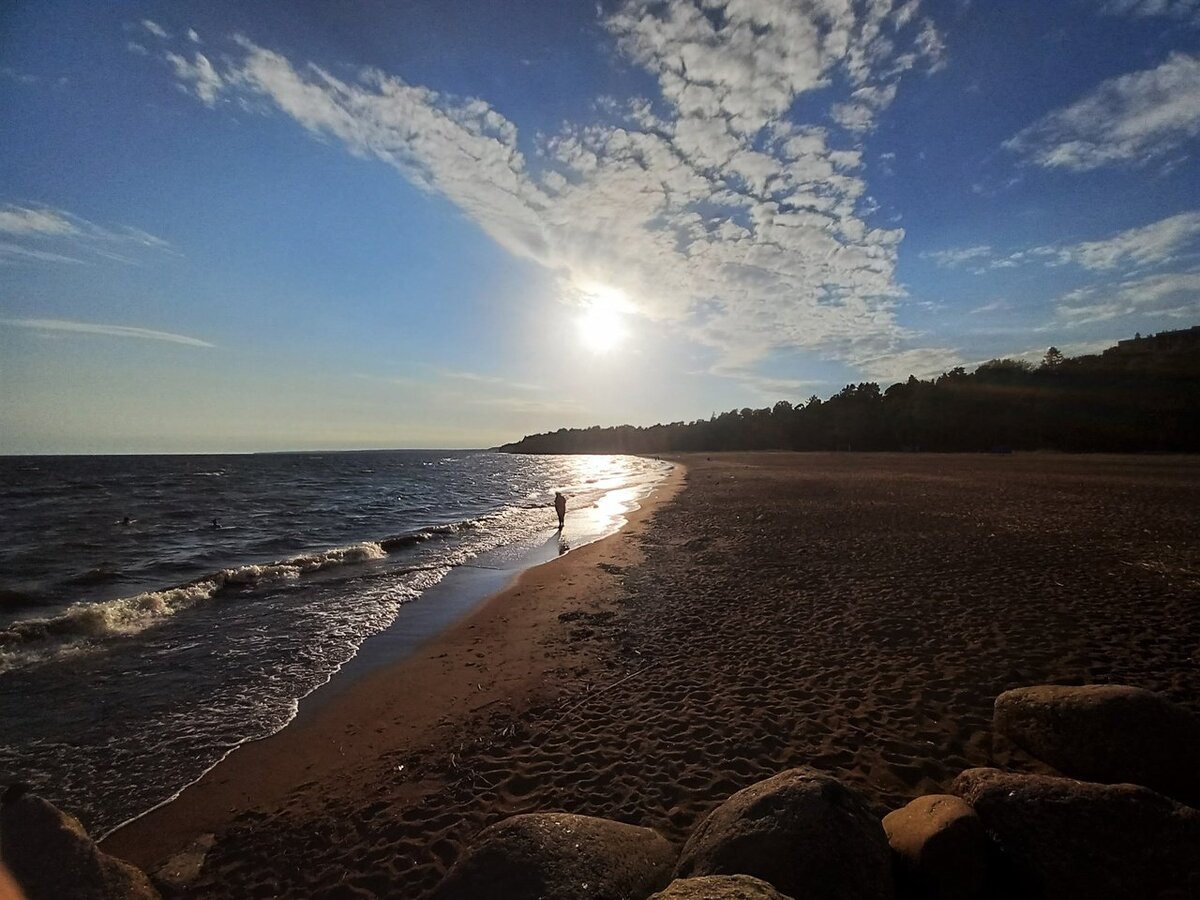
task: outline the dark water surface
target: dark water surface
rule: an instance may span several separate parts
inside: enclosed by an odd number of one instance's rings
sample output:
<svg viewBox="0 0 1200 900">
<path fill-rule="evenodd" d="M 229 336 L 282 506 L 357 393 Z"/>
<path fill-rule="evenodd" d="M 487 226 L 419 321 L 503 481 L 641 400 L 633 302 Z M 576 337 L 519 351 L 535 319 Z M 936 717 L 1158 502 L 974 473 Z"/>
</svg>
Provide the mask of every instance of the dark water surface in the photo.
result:
<svg viewBox="0 0 1200 900">
<path fill-rule="evenodd" d="M 530 457 L 481 452 L 376 451 L 260 455 L 0 458 L 0 778 L 30 781 L 44 795 L 80 816 L 86 826 L 102 833 L 176 793 L 239 743 L 275 732 L 296 714 L 297 702 L 351 659 L 365 639 L 392 624 L 402 604 L 416 600 L 455 567 L 482 565 L 504 569 L 540 554 L 554 536 L 553 492 L 561 489 L 572 498 L 563 543 L 573 547 L 612 532 L 668 467 L 655 461 L 621 456 Z"/>
</svg>

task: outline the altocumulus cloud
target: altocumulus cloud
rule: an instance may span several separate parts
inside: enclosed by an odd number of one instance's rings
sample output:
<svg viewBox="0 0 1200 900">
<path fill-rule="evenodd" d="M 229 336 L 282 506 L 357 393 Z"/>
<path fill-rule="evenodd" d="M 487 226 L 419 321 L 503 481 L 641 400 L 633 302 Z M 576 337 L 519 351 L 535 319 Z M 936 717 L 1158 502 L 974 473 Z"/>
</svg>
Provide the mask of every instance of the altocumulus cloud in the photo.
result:
<svg viewBox="0 0 1200 900">
<path fill-rule="evenodd" d="M 55 319 L 5 319 L 0 321 L 7 325 L 36 331 L 42 333 L 65 333 L 158 341 L 212 349 L 215 345 L 199 339 L 179 334 L 131 326 L 114 325 Z"/>
<path fill-rule="evenodd" d="M 262 111 L 280 110 L 317 137 L 337 139 L 356 155 L 383 160 L 422 188 L 448 197 L 504 248 L 559 273 L 568 298 L 597 282 L 625 291 L 641 315 L 676 323 L 693 338 L 714 348 L 725 372 L 754 363 L 776 347 L 802 347 L 854 363 L 903 349 L 915 337 L 896 324 L 893 307 L 903 292 L 893 277 L 902 230 L 871 226 L 860 139 L 891 102 L 904 73 L 935 70 L 943 64 L 943 42 L 934 24 L 919 13 L 920 1 L 851 4 L 837 0 L 797 4 L 780 0 L 708 2 L 628 0 L 604 22 L 621 53 L 655 77 L 660 96 L 609 102 L 606 122 L 533 137 L 536 154 L 528 159 L 518 143 L 518 127 L 482 99 L 452 97 L 370 68 L 347 80 L 236 36 L 226 54 L 207 56 L 190 47 L 162 54 L 182 86 L 211 108 L 227 100 Z M 836 83 L 847 86 L 820 121 L 796 122 L 788 115 L 796 98 Z"/>
</svg>

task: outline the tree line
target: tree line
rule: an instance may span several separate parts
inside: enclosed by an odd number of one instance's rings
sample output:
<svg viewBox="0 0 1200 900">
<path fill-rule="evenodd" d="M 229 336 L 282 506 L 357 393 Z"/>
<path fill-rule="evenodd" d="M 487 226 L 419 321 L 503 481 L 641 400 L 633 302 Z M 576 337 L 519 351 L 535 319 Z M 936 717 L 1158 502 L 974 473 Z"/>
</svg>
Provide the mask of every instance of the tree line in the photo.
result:
<svg viewBox="0 0 1200 900">
<path fill-rule="evenodd" d="M 630 425 L 568 429 L 528 436 L 498 449 L 511 453 L 657 453 L 695 451 L 765 450 L 997 452 L 1044 449 L 1078 452 L 1200 451 L 1200 325 L 1190 329 L 1123 341 L 1102 353 L 1069 358 L 1051 346 L 1039 365 L 1016 359 L 994 359 L 970 373 L 960 366 L 927 381 L 912 376 L 881 391 L 877 382 L 852 383 L 824 401 L 814 395 L 798 405 L 783 399 L 770 408 L 732 410 L 700 420 L 639 427 Z"/>
</svg>

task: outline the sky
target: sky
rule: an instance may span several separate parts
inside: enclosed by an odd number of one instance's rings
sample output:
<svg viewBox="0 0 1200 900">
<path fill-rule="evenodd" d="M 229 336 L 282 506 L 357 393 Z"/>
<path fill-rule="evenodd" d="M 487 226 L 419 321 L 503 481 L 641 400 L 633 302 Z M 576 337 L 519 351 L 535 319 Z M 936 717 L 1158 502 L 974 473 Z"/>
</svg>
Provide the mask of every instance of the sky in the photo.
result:
<svg viewBox="0 0 1200 900">
<path fill-rule="evenodd" d="M 1123 338 L 1200 324 L 1200 0 L 697 0 L 318 2 L 9 1 L 0 18 L 0 453 L 200 452 L 383 447 L 485 447 L 558 427 L 687 421 L 725 410 L 831 395 L 847 383 L 926 377 L 1006 356 L 1036 360 L 1053 344 L 1069 355 L 1094 352 Z"/>
</svg>

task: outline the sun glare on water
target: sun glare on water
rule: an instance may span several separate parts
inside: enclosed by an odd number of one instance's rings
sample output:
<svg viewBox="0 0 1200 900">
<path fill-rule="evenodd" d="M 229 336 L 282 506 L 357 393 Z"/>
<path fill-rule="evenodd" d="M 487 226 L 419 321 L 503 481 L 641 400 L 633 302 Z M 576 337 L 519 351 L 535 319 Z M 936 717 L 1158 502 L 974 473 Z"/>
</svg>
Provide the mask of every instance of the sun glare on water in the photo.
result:
<svg viewBox="0 0 1200 900">
<path fill-rule="evenodd" d="M 580 339 L 586 349 L 597 355 L 607 354 L 619 346 L 626 336 L 622 313 L 629 308 L 629 302 L 623 291 L 603 285 L 590 285 L 583 293 L 584 310 L 578 321 Z"/>
</svg>

